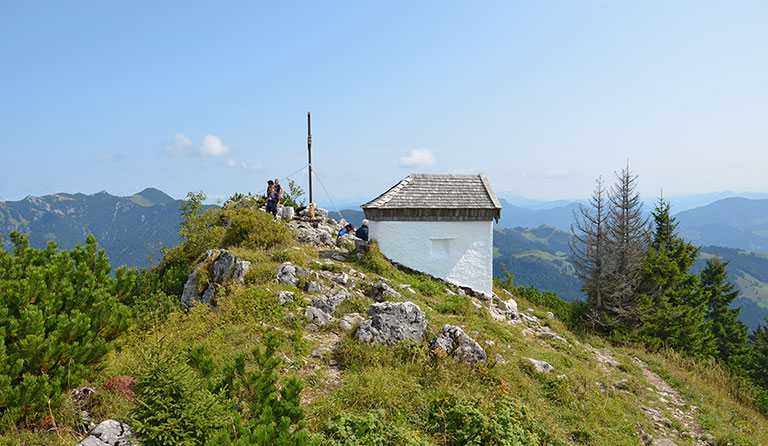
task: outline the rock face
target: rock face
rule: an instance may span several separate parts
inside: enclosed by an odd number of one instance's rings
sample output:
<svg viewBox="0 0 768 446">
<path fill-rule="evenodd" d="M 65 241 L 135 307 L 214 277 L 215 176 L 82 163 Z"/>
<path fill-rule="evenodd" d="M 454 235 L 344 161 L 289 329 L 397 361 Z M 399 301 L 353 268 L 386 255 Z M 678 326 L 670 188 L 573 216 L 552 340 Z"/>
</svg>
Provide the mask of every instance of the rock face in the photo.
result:
<svg viewBox="0 0 768 446">
<path fill-rule="evenodd" d="M 426 315 L 417 305 L 411 302 L 383 302 L 372 304 L 368 311 L 368 318 L 359 325 L 357 332 L 359 342 L 394 345 L 407 340 L 417 341 L 423 338 L 426 327 Z"/>
<path fill-rule="evenodd" d="M 296 286 L 299 284 L 299 280 L 298 276 L 306 277 L 310 276 L 310 272 L 300 267 L 293 266 L 290 262 L 286 262 L 275 269 L 276 279 L 278 283 Z"/>
<path fill-rule="evenodd" d="M 485 362 L 487 358 L 486 352 L 475 340 L 470 337 L 459 327 L 447 324 L 442 328 L 442 332 L 435 337 L 430 343 L 430 349 L 434 350 L 441 349 L 445 351 L 456 359 L 469 363 Z"/>
<path fill-rule="evenodd" d="M 199 302 L 209 304 L 213 304 L 216 290 L 216 285 L 222 285 L 229 281 L 235 281 L 243 285 L 246 273 L 250 270 L 251 262 L 236 258 L 230 251 L 223 249 L 217 250 L 207 250 L 205 259 L 195 266 L 184 286 L 181 301 L 184 306 L 188 308 Z M 205 269 L 209 276 L 209 282 L 202 294 L 198 294 L 198 282 L 201 269 Z"/>
<path fill-rule="evenodd" d="M 126 424 L 113 420 L 108 420 L 101 423 L 90 431 L 87 437 L 77 444 L 79 446 L 140 446 L 140 443 L 135 439 L 130 427 Z"/>
</svg>

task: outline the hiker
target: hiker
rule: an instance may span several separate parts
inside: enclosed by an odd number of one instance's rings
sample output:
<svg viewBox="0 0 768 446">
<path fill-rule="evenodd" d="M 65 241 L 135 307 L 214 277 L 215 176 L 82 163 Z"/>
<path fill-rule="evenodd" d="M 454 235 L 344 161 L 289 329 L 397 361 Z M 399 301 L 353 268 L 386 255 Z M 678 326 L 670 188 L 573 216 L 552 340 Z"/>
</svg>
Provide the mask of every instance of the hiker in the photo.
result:
<svg viewBox="0 0 768 446">
<path fill-rule="evenodd" d="M 346 234 L 352 234 L 355 229 L 353 224 L 349 223 L 340 230 L 337 236 L 337 237 L 341 237 L 345 235 Z"/>
<path fill-rule="evenodd" d="M 364 219 L 362 222 L 362 226 L 356 231 L 355 236 L 361 239 L 361 240 L 368 241 L 369 235 L 368 219 Z"/>
<path fill-rule="evenodd" d="M 277 209 L 277 195 L 275 192 L 274 185 L 269 185 L 267 192 L 267 198 L 266 211 L 276 217 Z"/>
<path fill-rule="evenodd" d="M 274 186 L 275 192 L 277 195 L 277 202 L 275 203 L 279 204 L 281 200 L 282 196 L 283 190 L 282 186 L 279 183 L 279 179 L 276 178 L 274 181 Z"/>
<path fill-rule="evenodd" d="M 274 186 L 274 182 L 272 180 L 268 180 L 267 183 L 267 187 L 266 191 L 267 198 L 269 194 L 269 188 Z"/>
</svg>

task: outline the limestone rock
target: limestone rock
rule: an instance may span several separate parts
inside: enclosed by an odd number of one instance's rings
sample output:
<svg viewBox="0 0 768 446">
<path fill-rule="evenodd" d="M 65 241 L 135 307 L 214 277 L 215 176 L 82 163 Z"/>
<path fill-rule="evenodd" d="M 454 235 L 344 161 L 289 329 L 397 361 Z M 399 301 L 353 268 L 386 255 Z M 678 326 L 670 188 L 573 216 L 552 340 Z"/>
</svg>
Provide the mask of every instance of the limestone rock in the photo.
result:
<svg viewBox="0 0 768 446">
<path fill-rule="evenodd" d="M 307 282 L 304 288 L 305 291 L 310 293 L 319 292 L 321 288 L 320 289 L 320 284 L 316 281 L 311 281 Z"/>
<path fill-rule="evenodd" d="M 243 284 L 245 277 L 249 270 L 251 263 L 242 259 L 236 257 L 229 251 L 225 249 L 214 249 L 206 251 L 206 257 L 199 263 L 194 268 L 184 285 L 181 299 L 181 303 L 188 308 L 199 302 L 209 304 L 213 304 L 217 285 L 223 285 L 229 281 L 233 281 Z M 201 268 L 205 268 L 209 274 L 209 283 L 202 294 L 198 294 L 197 289 L 198 276 Z"/>
<path fill-rule="evenodd" d="M 537 371 L 546 373 L 550 373 L 554 371 L 555 370 L 553 366 L 546 362 L 545 361 L 541 361 L 530 358 L 522 358 L 529 361 L 535 366 L 535 367 Z"/>
<path fill-rule="evenodd" d="M 393 345 L 406 340 L 416 341 L 422 339 L 427 326 L 425 313 L 415 304 L 411 302 L 383 302 L 372 304 L 368 311 L 368 318 L 361 323 L 357 331 L 359 341 L 366 343 L 389 344 Z"/>
<path fill-rule="evenodd" d="M 307 320 L 314 324 L 318 326 L 324 326 L 329 324 L 331 317 L 329 314 L 318 308 L 313 306 L 307 306 L 305 310 L 305 316 Z"/>
<path fill-rule="evenodd" d="M 447 324 L 442 328 L 442 332 L 435 337 L 430 343 L 431 350 L 440 349 L 445 351 L 456 359 L 469 363 L 485 362 L 487 358 L 486 352 L 483 349 L 475 340 L 470 337 L 459 327 Z"/>
<path fill-rule="evenodd" d="M 283 206 L 281 210 L 280 215 L 283 220 L 289 221 L 293 219 L 295 214 L 295 209 L 291 206 Z"/>
<path fill-rule="evenodd" d="M 309 277 L 310 273 L 302 268 L 294 266 L 289 262 L 286 262 L 275 269 L 276 279 L 278 283 L 296 286 L 299 284 L 299 279 L 297 276 Z"/>
<path fill-rule="evenodd" d="M 285 305 L 289 303 L 294 302 L 295 298 L 294 293 L 287 291 L 280 291 L 277 293 L 278 303 L 281 305 Z"/>
<path fill-rule="evenodd" d="M 340 291 L 333 294 L 327 294 L 318 298 L 313 299 L 309 305 L 315 307 L 329 314 L 333 314 L 337 305 L 350 297 L 349 293 L 345 291 Z"/>
<path fill-rule="evenodd" d="M 77 444 L 77 446 L 140 446 L 140 443 L 135 439 L 130 427 L 128 425 L 115 420 L 108 420 L 101 423 L 88 433 L 90 434 L 87 437 Z"/>
<path fill-rule="evenodd" d="M 372 297 L 375 302 L 382 302 L 391 298 L 397 299 L 401 297 L 401 294 L 385 283 L 382 283 L 373 285 L 372 290 Z"/>
<path fill-rule="evenodd" d="M 656 439 L 652 441 L 651 445 L 654 446 L 678 446 L 672 440 L 666 439 Z"/>
</svg>

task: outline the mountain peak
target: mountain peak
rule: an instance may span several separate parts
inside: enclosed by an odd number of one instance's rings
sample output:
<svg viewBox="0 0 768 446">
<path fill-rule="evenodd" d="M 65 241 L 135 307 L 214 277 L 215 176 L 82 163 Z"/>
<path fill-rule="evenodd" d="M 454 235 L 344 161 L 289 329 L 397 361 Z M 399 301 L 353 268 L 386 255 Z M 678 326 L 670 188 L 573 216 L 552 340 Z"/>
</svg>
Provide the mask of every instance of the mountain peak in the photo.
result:
<svg viewBox="0 0 768 446">
<path fill-rule="evenodd" d="M 166 204 L 175 201 L 173 198 L 156 188 L 149 187 L 130 197 L 131 201 L 142 206 L 150 206 L 160 204 Z"/>
</svg>

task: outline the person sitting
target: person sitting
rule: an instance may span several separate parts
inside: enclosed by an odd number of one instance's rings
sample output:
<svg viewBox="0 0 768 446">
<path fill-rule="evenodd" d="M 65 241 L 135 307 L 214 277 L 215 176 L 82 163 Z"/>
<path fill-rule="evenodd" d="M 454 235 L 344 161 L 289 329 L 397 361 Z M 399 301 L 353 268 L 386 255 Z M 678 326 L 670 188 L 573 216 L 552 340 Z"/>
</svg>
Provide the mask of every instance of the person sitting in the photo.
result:
<svg viewBox="0 0 768 446">
<path fill-rule="evenodd" d="M 337 235 L 338 237 L 342 237 L 346 234 L 352 234 L 355 229 L 353 224 L 349 223 L 341 229 Z"/>
<path fill-rule="evenodd" d="M 277 194 L 275 193 L 274 186 L 270 185 L 267 191 L 267 198 L 266 211 L 276 217 L 277 209 Z"/>
<path fill-rule="evenodd" d="M 362 222 L 362 226 L 356 231 L 355 236 L 362 240 L 367 241 L 368 241 L 369 235 L 368 219 L 364 219 Z"/>
</svg>

